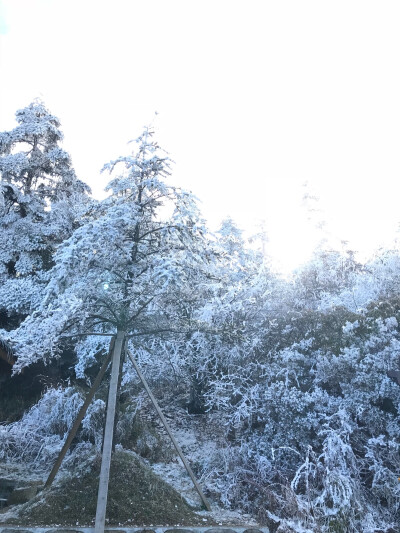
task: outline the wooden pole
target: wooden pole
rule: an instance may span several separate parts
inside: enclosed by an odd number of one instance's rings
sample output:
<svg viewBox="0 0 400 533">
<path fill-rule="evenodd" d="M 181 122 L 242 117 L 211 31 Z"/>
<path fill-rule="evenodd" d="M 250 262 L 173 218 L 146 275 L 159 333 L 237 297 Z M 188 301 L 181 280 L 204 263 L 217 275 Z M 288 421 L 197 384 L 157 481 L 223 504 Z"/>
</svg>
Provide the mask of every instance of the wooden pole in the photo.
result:
<svg viewBox="0 0 400 533">
<path fill-rule="evenodd" d="M 125 338 L 125 331 L 118 330 L 113 352 L 111 376 L 109 390 L 105 429 L 103 445 L 102 459 L 99 484 L 95 524 L 95 533 L 104 533 L 105 522 L 108 492 L 108 488 L 112 448 L 113 438 L 114 422 L 118 385 L 119 372 L 121 360 L 121 354 Z"/>
<path fill-rule="evenodd" d="M 44 486 L 44 488 L 50 487 L 55 477 L 56 476 L 64 458 L 73 440 L 92 400 L 101 382 L 108 367 L 111 358 L 111 354 L 114 346 L 115 338 L 111 340 L 109 351 L 91 388 L 87 395 L 84 403 L 82 406 L 74 423 L 60 452 L 58 457 L 50 473 Z"/>
<path fill-rule="evenodd" d="M 116 432 L 119 419 L 120 403 L 120 392 L 123 374 L 123 368 L 126 357 L 126 353 L 123 348 L 121 355 L 120 367 L 119 372 L 117 389 L 116 406 L 116 410 L 114 420 L 113 438 L 112 449 L 112 453 L 116 452 L 115 451 L 116 445 Z M 126 336 L 125 339 L 126 342 Z"/>
<path fill-rule="evenodd" d="M 150 398 L 166 430 L 168 434 L 192 481 L 207 511 L 211 511 L 210 505 L 197 481 L 191 468 L 183 454 L 183 453 L 179 445 L 175 439 L 163 414 L 160 408 L 156 399 L 152 393 L 146 380 L 143 375 L 132 354 L 130 351 L 127 351 L 130 359 L 138 375 L 144 386 L 146 391 Z"/>
</svg>

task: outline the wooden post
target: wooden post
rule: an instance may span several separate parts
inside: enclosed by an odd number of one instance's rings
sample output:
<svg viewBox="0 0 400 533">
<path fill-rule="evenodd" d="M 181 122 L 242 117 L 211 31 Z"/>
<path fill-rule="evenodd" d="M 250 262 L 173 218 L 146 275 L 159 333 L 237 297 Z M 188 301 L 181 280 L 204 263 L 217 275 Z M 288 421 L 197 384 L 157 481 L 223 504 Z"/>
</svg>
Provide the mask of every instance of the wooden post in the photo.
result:
<svg viewBox="0 0 400 533">
<path fill-rule="evenodd" d="M 125 338 L 125 331 L 118 330 L 113 352 L 111 376 L 109 390 L 105 429 L 103 447 L 101 469 L 100 474 L 98 494 L 95 524 L 95 533 L 104 533 L 105 522 L 108 492 L 108 488 L 111 458 L 113 438 L 114 422 L 119 372 L 121 360 L 121 354 Z"/>
<path fill-rule="evenodd" d="M 114 346 L 115 338 L 114 336 L 111 341 L 109 351 L 90 390 L 86 397 L 84 404 L 82 406 L 74 423 L 60 452 L 58 457 L 50 473 L 44 486 L 44 488 L 48 488 L 52 483 L 72 442 L 91 402 L 101 382 L 108 367 L 111 358 L 111 354 Z"/>
<path fill-rule="evenodd" d="M 207 511 L 211 511 L 210 505 L 197 481 L 191 468 L 183 454 L 183 453 L 179 445 L 175 439 L 163 414 L 160 408 L 156 399 L 152 393 L 146 380 L 144 377 L 131 352 L 127 351 L 129 357 L 153 404 L 169 436 L 191 479 Z"/>
<path fill-rule="evenodd" d="M 123 368 L 126 356 L 124 348 L 121 354 L 120 368 L 119 372 L 117 389 L 116 406 L 116 410 L 114 420 L 114 430 L 112 448 L 112 453 L 116 452 L 115 451 L 116 443 L 116 432 L 119 419 L 120 403 L 120 392 L 123 374 Z"/>
</svg>

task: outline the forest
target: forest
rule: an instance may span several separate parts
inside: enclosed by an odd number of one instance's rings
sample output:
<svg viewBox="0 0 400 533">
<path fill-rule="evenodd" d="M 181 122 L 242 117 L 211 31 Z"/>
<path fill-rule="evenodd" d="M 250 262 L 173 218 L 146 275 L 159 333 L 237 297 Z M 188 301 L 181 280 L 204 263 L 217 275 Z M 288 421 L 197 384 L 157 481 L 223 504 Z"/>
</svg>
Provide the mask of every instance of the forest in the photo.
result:
<svg viewBox="0 0 400 533">
<path fill-rule="evenodd" d="M 75 175 L 70 156 L 62 147 L 63 136 L 59 120 L 38 100 L 16 112 L 16 128 L 0 134 L 0 479 L 19 465 L 44 480 L 58 454 L 109 347 L 110 335 L 122 330 L 129 335 L 128 346 L 175 430 L 211 505 L 249 517 L 273 532 L 396 532 L 400 519 L 400 249 L 381 250 L 365 263 L 358 262 L 356 251 L 346 248 L 331 250 L 322 236 L 311 260 L 285 278 L 273 269 L 268 254 L 268 239 L 262 232 L 248 239 L 231 218 L 224 221 L 217 232 L 210 232 L 192 194 L 173 185 L 173 164 L 168 154 L 157 144 L 156 133 L 149 126 L 129 147 L 130 152 L 104 164 L 102 171 L 110 176 L 105 199 L 96 201 L 87 185 Z M 168 465 L 176 461 L 166 439 L 153 428 L 151 408 L 130 360 L 125 358 L 120 382 L 116 450 L 129 452 L 168 481 Z M 101 387 L 86 415 L 59 475 L 80 477 L 101 451 L 106 395 Z M 201 443 L 188 445 L 196 430 Z"/>
</svg>

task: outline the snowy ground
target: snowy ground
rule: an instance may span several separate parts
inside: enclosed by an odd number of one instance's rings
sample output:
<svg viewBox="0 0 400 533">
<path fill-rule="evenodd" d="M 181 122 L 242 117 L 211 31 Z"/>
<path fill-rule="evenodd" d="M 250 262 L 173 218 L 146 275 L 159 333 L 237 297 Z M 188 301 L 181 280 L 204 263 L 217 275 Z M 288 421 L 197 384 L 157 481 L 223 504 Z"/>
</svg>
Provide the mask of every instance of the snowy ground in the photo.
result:
<svg viewBox="0 0 400 533">
<path fill-rule="evenodd" d="M 196 465 L 200 465 L 209 460 L 223 446 L 227 446 L 224 437 L 224 428 L 215 423 L 211 423 L 210 416 L 202 415 L 188 415 L 185 409 L 177 407 L 175 406 L 164 410 L 172 431 L 190 465 L 196 472 Z M 169 463 L 148 463 L 154 472 L 176 489 L 189 504 L 196 508 L 200 508 L 202 504 L 201 500 L 191 480 L 178 456 L 174 455 Z M 198 479 L 211 505 L 212 511 L 199 511 L 205 526 L 210 519 L 220 525 L 257 526 L 256 521 L 249 516 L 236 511 L 223 509 L 218 503 L 217 492 L 210 481 L 203 476 Z M 48 470 L 28 469 L 22 464 L 2 464 L 0 477 L 7 479 L 21 479 L 24 483 L 37 482 L 44 483 L 48 474 Z M 146 406 L 143 413 L 148 422 L 161 434 L 165 443 L 170 445 L 170 441 L 164 428 L 150 406 Z M 15 511 L 13 507 L 2 514 L 2 522 L 14 516 Z M 63 472 L 59 472 L 58 481 L 62 476 Z"/>
<path fill-rule="evenodd" d="M 190 415 L 182 408 L 175 408 L 174 412 L 165 412 L 172 432 L 192 468 L 197 464 L 210 460 L 221 447 L 227 445 L 224 436 L 224 427 L 214 421 L 210 415 Z M 190 505 L 198 507 L 202 502 L 180 459 L 177 455 L 172 462 L 166 463 L 158 463 L 150 465 L 152 469 L 179 492 Z M 199 512 L 206 517 L 211 517 L 220 525 L 243 525 L 256 526 L 257 522 L 249 515 L 235 511 L 224 509 L 219 505 L 215 498 L 208 496 L 213 512 L 203 511 Z M 212 487 L 204 476 L 198 480 L 204 491 Z M 153 418 L 153 423 L 157 426 L 157 430 L 167 436 L 166 432 L 158 419 Z"/>
</svg>

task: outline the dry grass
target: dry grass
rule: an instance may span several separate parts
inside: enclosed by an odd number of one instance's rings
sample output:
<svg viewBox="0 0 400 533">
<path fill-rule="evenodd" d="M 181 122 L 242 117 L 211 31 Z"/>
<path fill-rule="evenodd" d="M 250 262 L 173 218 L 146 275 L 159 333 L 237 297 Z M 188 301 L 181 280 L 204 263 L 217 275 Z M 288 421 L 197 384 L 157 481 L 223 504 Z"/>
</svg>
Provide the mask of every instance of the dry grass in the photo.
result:
<svg viewBox="0 0 400 533">
<path fill-rule="evenodd" d="M 111 468 L 107 512 L 107 524 L 112 525 L 151 526 L 149 525 L 212 525 L 213 521 L 197 515 L 173 488 L 166 483 L 131 452 L 117 451 L 113 456 Z M 96 459 L 90 470 L 76 478 L 66 479 L 58 485 L 40 493 L 27 504 L 21 505 L 15 518 L 6 520 L 8 523 L 40 526 L 59 525 L 92 526 L 95 518 L 100 460 Z"/>
</svg>

